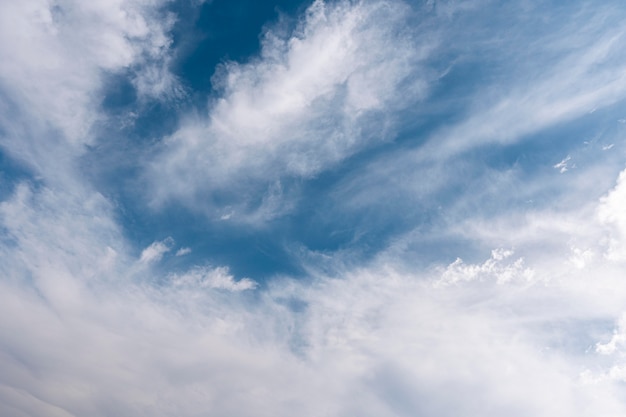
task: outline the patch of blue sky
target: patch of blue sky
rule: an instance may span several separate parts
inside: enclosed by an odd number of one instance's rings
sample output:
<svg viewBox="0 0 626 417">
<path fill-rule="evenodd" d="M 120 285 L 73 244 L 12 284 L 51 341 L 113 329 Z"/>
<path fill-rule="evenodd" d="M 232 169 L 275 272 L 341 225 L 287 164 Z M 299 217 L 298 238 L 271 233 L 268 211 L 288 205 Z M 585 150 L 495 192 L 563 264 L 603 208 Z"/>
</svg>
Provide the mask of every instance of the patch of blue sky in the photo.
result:
<svg viewBox="0 0 626 417">
<path fill-rule="evenodd" d="M 123 223 L 139 247 L 145 247 L 154 241 L 172 237 L 176 243 L 176 248 L 185 247 L 191 248 L 191 252 L 182 256 L 175 256 L 175 251 L 163 258 L 164 269 L 183 270 L 194 265 L 228 265 L 234 276 L 251 277 L 261 283 L 277 274 L 299 276 L 302 272 L 300 268 L 290 257 L 287 249 L 289 241 L 279 221 L 261 230 L 250 229 L 236 225 L 230 225 L 225 222 L 209 222 L 204 215 L 196 215 L 181 207 L 171 206 L 160 212 L 147 215 L 138 208 L 126 214 Z"/>
</svg>

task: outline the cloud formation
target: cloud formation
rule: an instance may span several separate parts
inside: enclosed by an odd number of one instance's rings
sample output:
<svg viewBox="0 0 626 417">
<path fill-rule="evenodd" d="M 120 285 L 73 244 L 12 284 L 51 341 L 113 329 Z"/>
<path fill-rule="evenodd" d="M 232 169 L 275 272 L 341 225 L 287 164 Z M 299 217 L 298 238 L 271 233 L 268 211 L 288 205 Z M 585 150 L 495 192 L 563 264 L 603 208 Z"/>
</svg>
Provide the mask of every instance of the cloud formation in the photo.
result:
<svg viewBox="0 0 626 417">
<path fill-rule="evenodd" d="M 142 251 L 139 262 L 143 263 L 147 263 L 158 262 L 162 258 L 164 254 L 170 251 L 174 242 L 172 238 L 168 238 L 162 241 L 158 241 L 154 242 Z"/>
<path fill-rule="evenodd" d="M 4 58 L 0 64 L 0 93 L 2 100 L 0 119 L 2 130 L 0 137 L 3 151 L 47 182 L 65 183 L 65 187 L 74 186 L 79 155 L 85 154 L 86 145 L 95 145 L 98 134 L 96 127 L 106 119 L 102 106 L 106 97 L 105 85 L 108 78 L 122 74 L 128 76 L 136 87 L 138 97 L 167 96 L 180 89 L 175 77 L 163 70 L 158 77 L 151 76 L 155 66 L 162 66 L 169 59 L 171 42 L 168 33 L 174 21 L 163 9 L 164 1 L 93 1 L 88 3 L 73 1 L 28 0 L 20 3 L 4 2 L 0 7 L 0 50 Z"/>
<path fill-rule="evenodd" d="M 406 17 L 412 12 L 407 5 L 397 1 L 347 2 L 314 1 L 294 31 L 289 31 L 279 25 L 264 32 L 260 54 L 244 64 L 225 62 L 213 77 L 220 94 L 212 101 L 208 116 L 184 120 L 182 127 L 167 140 L 161 154 L 151 166 L 148 174 L 154 185 L 153 199 L 157 203 L 172 199 L 215 216 L 221 205 L 232 207 L 231 220 L 264 221 L 288 210 L 282 200 L 283 184 L 293 178 L 307 178 L 336 165 L 340 161 L 369 145 L 391 139 L 395 128 L 393 111 L 423 98 L 427 89 L 428 71 L 421 71 L 421 63 L 432 49 L 435 39 L 420 39 L 417 33 L 406 24 Z M 266 192 L 257 194 L 259 188 Z"/>
<path fill-rule="evenodd" d="M 124 73 L 138 96 L 135 110 L 183 97 L 184 84 L 174 72 L 176 9 L 158 1 L 90 2 L 28 0 L 0 3 L 0 66 L 0 406 L 2 416 L 338 416 L 623 416 L 626 412 L 624 393 L 626 330 L 623 277 L 626 241 L 626 182 L 621 106 L 625 96 L 619 20 L 625 15 L 617 1 L 596 8 L 578 1 L 544 11 L 543 4 L 497 5 L 493 2 L 314 1 L 292 27 L 282 21 L 268 25 L 261 35 L 261 50 L 244 62 L 225 61 L 216 71 L 208 115 L 180 115 L 178 128 L 153 140 L 133 131 L 145 149 L 133 167 L 143 174 L 136 212 L 123 200 L 125 183 L 107 194 L 80 164 L 82 157 L 107 137 L 98 134 L 98 121 L 112 122 L 102 105 L 107 75 Z M 298 267 L 301 275 L 277 274 L 262 279 L 202 245 L 223 235 L 236 235 L 233 252 L 268 252 L 256 233 L 261 226 L 274 244 Z M 287 239 L 286 227 L 269 221 L 289 214 L 326 240 L 318 245 Z M 334 244 L 333 237 L 350 232 L 349 245 Z M 178 231 L 184 226 L 196 234 L 192 244 Z M 12 176 L 13 164 L 23 165 L 24 174 Z"/>
</svg>

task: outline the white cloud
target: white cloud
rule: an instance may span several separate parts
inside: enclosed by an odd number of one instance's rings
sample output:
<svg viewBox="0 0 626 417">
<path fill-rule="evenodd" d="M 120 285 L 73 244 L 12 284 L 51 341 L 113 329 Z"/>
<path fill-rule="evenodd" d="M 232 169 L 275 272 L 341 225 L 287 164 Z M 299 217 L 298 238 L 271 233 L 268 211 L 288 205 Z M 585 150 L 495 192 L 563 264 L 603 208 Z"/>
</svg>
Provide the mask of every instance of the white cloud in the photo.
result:
<svg viewBox="0 0 626 417">
<path fill-rule="evenodd" d="M 492 251 L 491 258 L 480 265 L 468 265 L 464 263 L 462 259 L 458 258 L 444 270 L 441 280 L 436 283 L 439 285 L 448 285 L 457 283 L 466 280 L 481 280 L 492 279 L 501 284 L 509 282 L 513 280 L 527 282 L 532 281 L 534 274 L 532 269 L 524 267 L 524 258 L 519 258 L 512 262 L 507 263 L 506 259 L 513 255 L 513 251 L 500 248 Z"/>
<path fill-rule="evenodd" d="M 604 343 L 600 343 L 600 342 L 596 344 L 596 351 L 601 354 L 606 355 L 612 354 L 624 347 L 626 344 L 626 316 L 622 315 L 619 321 L 618 328 L 614 331 L 613 335 L 609 342 Z"/>
<path fill-rule="evenodd" d="M 314 275 L 309 280 L 273 280 L 264 291 L 250 292 L 257 285 L 249 279 L 236 280 L 227 268 L 193 268 L 184 273 L 168 275 L 162 285 L 148 285 L 142 274 L 153 275 L 159 271 L 136 271 L 124 248 L 113 249 L 108 242 L 123 242 L 108 214 L 108 205 L 97 195 L 90 204 L 45 190 L 34 191 L 25 186 L 1 206 L 2 225 L 13 242 L 3 246 L 2 274 L 11 278 L 0 281 L 0 401 L 7 413 L 17 409 L 41 415 L 104 415 L 133 416 L 138 414 L 191 416 L 201 413 L 236 416 L 248 416 L 251 406 L 259 416 L 326 415 L 398 416 L 425 413 L 454 417 L 463 409 L 477 415 L 595 416 L 624 414 L 626 405 L 619 388 L 621 357 L 603 354 L 615 339 L 615 353 L 623 344 L 611 331 L 612 323 L 623 311 L 620 263 L 612 266 L 599 257 L 589 269 L 569 269 L 567 253 L 546 263 L 533 252 L 521 262 L 511 250 L 495 249 L 486 261 L 432 270 L 397 271 L 399 259 L 379 257 L 367 265 L 342 269 L 337 275 Z M 452 275 L 457 285 L 436 285 Z M 526 281 L 526 271 L 532 269 L 539 279 Z M 455 401 L 450 402 L 450 388 L 455 390 Z"/>
<path fill-rule="evenodd" d="M 100 109 L 104 75 L 118 72 L 131 71 L 141 92 L 153 89 L 149 74 L 152 62 L 165 60 L 169 53 L 169 40 L 167 35 L 172 23 L 172 19 L 162 19 L 159 9 L 165 2 L 140 0 L 120 1 L 26 0 L 18 2 L 1 2 L 0 7 L 0 53 L 3 57 L 0 63 L 0 93 L 3 103 L 0 120 L 3 129 L 0 144 L 10 155 L 24 163 L 38 175 L 44 175 L 47 181 L 59 180 L 76 166 L 75 157 L 84 152 L 83 145 L 93 143 L 93 124 L 103 118 Z M 160 79 L 168 79 L 162 71 Z"/>
<path fill-rule="evenodd" d="M 606 196 L 602 198 L 597 214 L 600 222 L 608 226 L 608 250 L 605 255 L 610 259 L 615 260 L 626 260 L 626 216 L 624 209 L 626 202 L 626 171 L 621 171 L 617 184 Z"/>
<path fill-rule="evenodd" d="M 439 48 L 456 56 L 441 85 L 450 77 L 452 94 L 429 97 L 427 105 L 415 111 L 416 116 L 433 122 L 434 126 L 416 130 L 411 140 L 404 139 L 403 146 L 384 152 L 343 176 L 328 194 L 332 201 L 328 208 L 350 219 L 374 212 L 373 220 L 403 221 L 427 234 L 431 224 L 433 235 L 448 236 L 451 228 L 471 239 L 473 233 L 493 235 L 493 242 L 484 249 L 502 246 L 497 222 L 523 219 L 526 212 L 532 222 L 542 223 L 543 219 L 533 217 L 541 210 L 558 224 L 563 224 L 570 207 L 584 205 L 603 192 L 624 164 L 616 151 L 597 156 L 601 146 L 581 146 L 588 137 L 618 146 L 623 140 L 623 132 L 610 129 L 587 114 L 591 108 L 606 115 L 607 119 L 615 120 L 615 105 L 626 98 L 625 68 L 626 57 L 619 45 L 625 34 L 619 25 L 606 23 L 624 13 L 614 2 L 596 8 L 577 2 L 556 14 L 530 13 L 518 4 L 499 5 L 489 30 L 483 31 L 484 21 L 476 14 L 485 12 L 480 7 L 470 12 L 459 11 L 459 21 L 444 16 L 436 23 L 449 25 L 439 35 L 440 45 L 454 45 L 453 49 Z M 486 74 L 473 88 L 473 75 L 464 73 L 465 68 L 478 68 Z M 568 174 L 559 177 L 546 175 L 536 163 L 552 166 L 559 172 Z M 448 120 L 444 109 L 455 105 L 462 109 L 453 120 Z M 529 234 L 533 227 L 505 229 L 514 235 Z M 577 129 L 559 129 L 575 119 Z M 467 88 L 454 88 L 460 76 Z M 588 227 L 584 219 L 577 219 L 583 229 Z M 497 39 L 484 38 L 497 32 Z M 439 57 L 437 48 L 430 56 Z M 533 11 L 533 2 L 525 5 Z"/>
<path fill-rule="evenodd" d="M 175 255 L 176 256 L 183 256 L 188 254 L 192 252 L 192 249 L 188 247 L 181 247 L 183 248 L 178 249 Z"/>
<path fill-rule="evenodd" d="M 183 274 L 176 274 L 171 276 L 171 280 L 175 286 L 196 288 L 221 289 L 232 291 L 241 291 L 257 288 L 257 283 L 248 278 L 243 278 L 239 280 L 235 280 L 234 276 L 229 273 L 229 269 L 226 267 L 211 268 L 207 267 L 197 267 Z"/>
<path fill-rule="evenodd" d="M 187 120 L 180 129 L 167 140 L 162 153 L 148 170 L 147 178 L 154 184 L 154 203 L 173 199 L 210 212 L 210 195 L 214 193 L 235 206 L 233 219 L 273 218 L 289 208 L 275 188 L 284 177 L 309 177 L 329 168 L 353 153 L 371 144 L 391 139 L 394 128 L 393 111 L 415 102 L 425 94 L 428 71 L 422 70 L 421 63 L 435 44 L 434 36 L 425 34 L 421 40 L 405 20 L 411 9 L 399 1 L 344 2 L 317 1 L 312 4 L 296 30 L 288 36 L 282 36 L 283 29 L 269 29 L 264 34 L 260 55 L 245 63 L 227 62 L 213 77 L 222 93 L 212 102 L 208 117 Z M 259 184 L 268 188 L 265 196 L 256 194 Z M 208 213 L 219 218 L 220 213 Z"/>
<path fill-rule="evenodd" d="M 617 386 L 603 384 L 600 397 L 595 387 L 580 387 L 578 376 L 590 358 L 585 351 L 594 337 L 584 333 L 582 322 L 590 316 L 579 317 L 581 306 L 599 294 L 570 293 L 568 281 L 555 278 L 548 283 L 534 282 L 519 286 L 512 282 L 476 281 L 473 269 L 457 270 L 459 274 L 467 272 L 465 288 L 446 286 L 430 287 L 426 276 L 397 274 L 391 267 L 351 271 L 336 280 L 324 280 L 299 294 L 308 304 L 298 331 L 307 357 L 323 372 L 327 372 L 326 366 L 336 369 L 329 380 L 348 380 L 345 397 L 361 396 L 368 399 L 359 407 L 343 409 L 331 415 L 341 415 L 352 412 L 362 415 L 411 415 L 423 413 L 450 416 L 469 410 L 475 415 L 562 415 L 587 416 L 610 410 L 609 415 L 617 415 L 624 410 L 623 398 L 617 394 Z M 496 251 L 491 260 L 502 260 L 506 252 Z M 450 401 L 447 387 L 455 387 L 455 401 Z M 555 386 L 549 399 L 540 393 Z M 602 360 L 594 357 L 593 363 L 601 366 Z M 573 406 L 573 401 L 584 405 L 583 409 Z M 570 324 L 580 320 L 581 328 Z"/>
<path fill-rule="evenodd" d="M 140 257 L 139 262 L 144 263 L 151 263 L 160 261 L 165 253 L 170 252 L 174 243 L 173 238 L 169 237 L 162 241 L 156 241 L 143 250 Z"/>
<path fill-rule="evenodd" d="M 489 217 L 468 205 L 469 194 L 507 196 L 502 189 L 518 190 L 515 173 L 488 172 L 455 198 L 456 206 L 438 232 L 465 242 L 464 246 L 499 248 L 475 261 L 459 261 L 430 268 L 417 267 L 407 247 L 425 237 L 414 230 L 403 247 L 390 249 L 365 264 L 334 267 L 332 254 L 326 254 L 304 280 L 274 278 L 261 288 L 250 278 L 236 279 L 227 267 L 193 267 L 176 275 L 160 269 L 157 261 L 173 247 L 173 240 L 156 241 L 141 252 L 140 262 L 152 265 L 140 268 L 115 216 L 114 205 L 87 185 L 76 169 L 74 144 L 89 142 L 82 136 L 95 117 L 90 102 L 99 69 L 120 69 L 136 58 L 134 38 L 142 39 L 142 54 L 160 54 L 167 42 L 147 35 L 154 32 L 141 13 L 121 12 L 121 3 L 96 2 L 75 6 L 64 18 L 94 23 L 93 28 L 77 26 L 74 46 L 91 64 L 79 63 L 56 88 L 49 68 L 37 69 L 35 63 L 68 65 L 71 47 L 55 40 L 51 3 L 0 4 L 0 11 L 19 17 L 13 22 L 1 12 L 0 22 L 12 24 L 21 42 L 27 32 L 44 61 L 2 44 L 14 61 L 0 63 L 2 74 L 12 74 L 15 90 L 27 85 L 11 64 L 39 77 L 23 93 L 11 93 L 23 118 L 4 125 L 18 130 L 21 121 L 40 118 L 60 131 L 53 137 L 38 136 L 46 127 L 21 132 L 34 143 L 53 141 L 55 153 L 34 146 L 24 158 L 34 165 L 43 164 L 44 184 L 21 183 L 0 205 L 0 415 L 64 416 L 195 416 L 200 415 L 257 416 L 459 416 L 624 416 L 624 318 L 623 252 L 626 230 L 623 171 L 612 191 L 602 188 L 608 171 L 580 170 L 589 177 L 570 199 L 536 209 L 501 209 Z M 174 159 L 164 172 L 169 175 L 199 175 L 191 187 L 231 187 L 239 179 L 256 175 L 269 187 L 260 194 L 262 218 L 280 214 L 285 175 L 314 175 L 374 139 L 358 131 L 361 125 L 384 119 L 412 59 L 420 60 L 404 47 L 414 44 L 391 29 L 408 9 L 396 2 L 317 4 L 295 36 L 283 40 L 268 32 L 263 56 L 248 64 L 228 64 L 224 76 L 224 94 L 202 126 L 187 126 L 173 138 Z M 457 171 L 438 163 L 428 177 L 410 176 L 415 166 L 403 164 L 388 169 L 403 190 L 420 196 L 433 195 L 453 175 L 466 175 L 470 160 Z M 215 211 L 224 216 L 253 210 L 219 206 Z M 336 109 L 340 122 L 328 129 L 321 126 Z M 18 135 L 4 139 L 13 153 L 19 150 Z M 581 84 L 584 105 L 586 95 L 600 78 Z M 543 176 L 519 192 L 532 193 L 527 188 L 546 187 Z M 491 112 L 485 120 L 500 127 L 495 118 L 506 113 Z M 375 194 L 350 203 L 367 206 Z M 307 131 L 286 135 L 301 122 Z M 151 3 L 124 3 L 124 7 L 149 7 Z M 309 52 L 321 66 L 309 68 Z M 384 73 L 390 85 L 374 83 Z M 596 201 L 590 185 L 605 196 Z M 63 187 L 49 178 L 61 174 Z M 277 70 L 284 78 L 269 76 Z"/>
<path fill-rule="evenodd" d="M 568 156 L 562 160 L 558 163 L 554 165 L 553 164 L 553 168 L 558 169 L 560 173 L 563 173 L 567 172 L 569 168 L 568 164 L 571 159 L 571 156 Z"/>
<path fill-rule="evenodd" d="M 491 144 L 515 144 L 529 135 L 551 126 L 583 116 L 591 110 L 605 109 L 626 98 L 626 79 L 623 74 L 626 66 L 626 56 L 619 46 L 626 33 L 619 26 L 607 25 L 606 21 L 622 15 L 622 9 L 611 3 L 591 9 L 584 3 L 577 3 L 557 20 L 551 20 L 552 28 L 548 37 L 535 37 L 528 31 L 533 23 L 542 29 L 542 24 L 536 21 L 511 19 L 497 43 L 498 47 L 493 50 L 480 43 L 481 37 L 466 36 L 466 29 L 460 32 L 450 31 L 449 36 L 469 49 L 479 48 L 489 58 L 491 53 L 505 54 L 506 58 L 498 57 L 497 63 L 513 63 L 514 67 L 506 67 L 495 81 L 481 89 L 480 93 L 470 97 L 472 103 L 465 120 L 443 128 L 433 134 L 427 144 L 417 152 L 419 159 L 451 157 L 475 148 Z M 516 5 L 504 7 L 503 16 L 519 12 Z"/>
</svg>

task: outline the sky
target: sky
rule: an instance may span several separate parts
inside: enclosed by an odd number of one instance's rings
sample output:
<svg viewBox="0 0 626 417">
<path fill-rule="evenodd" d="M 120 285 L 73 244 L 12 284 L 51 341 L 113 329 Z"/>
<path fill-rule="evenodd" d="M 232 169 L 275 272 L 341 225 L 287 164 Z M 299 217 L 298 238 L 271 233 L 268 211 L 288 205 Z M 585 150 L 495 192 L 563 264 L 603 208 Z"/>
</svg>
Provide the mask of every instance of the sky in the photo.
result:
<svg viewBox="0 0 626 417">
<path fill-rule="evenodd" d="M 364 0 L 22 0 L 0 0 L 0 415 L 10 417 L 261 416 L 348 416 L 619 417 L 626 415 L 626 62 L 626 7 L 620 1 Z"/>
</svg>

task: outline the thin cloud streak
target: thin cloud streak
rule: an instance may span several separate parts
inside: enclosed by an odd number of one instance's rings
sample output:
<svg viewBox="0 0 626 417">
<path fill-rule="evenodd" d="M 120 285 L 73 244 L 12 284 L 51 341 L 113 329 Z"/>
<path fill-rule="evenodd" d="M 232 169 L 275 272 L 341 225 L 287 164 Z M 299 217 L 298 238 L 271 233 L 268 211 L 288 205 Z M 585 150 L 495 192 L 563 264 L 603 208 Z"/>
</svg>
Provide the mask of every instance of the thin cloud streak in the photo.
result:
<svg viewBox="0 0 626 417">
<path fill-rule="evenodd" d="M 545 43 L 526 34 L 530 38 L 525 50 L 521 49 L 515 23 L 509 38 L 503 33 L 502 48 L 513 62 L 528 58 L 528 63 L 522 67 L 528 72 L 520 73 L 511 68 L 510 77 L 506 77 L 504 85 L 491 85 L 477 97 L 467 119 L 455 126 L 435 133 L 427 145 L 418 152 L 420 158 L 454 156 L 472 149 L 490 144 L 512 144 L 531 134 L 546 128 L 610 106 L 623 100 L 626 96 L 626 79 L 624 75 L 626 56 L 620 47 L 626 33 L 617 26 L 607 25 L 607 21 L 623 14 L 619 8 L 611 4 L 591 9 L 585 4 L 579 6 L 578 13 L 569 11 L 565 17 L 571 17 L 571 21 L 554 22 L 555 27 Z M 544 65 L 529 65 L 539 59 Z"/>
</svg>

